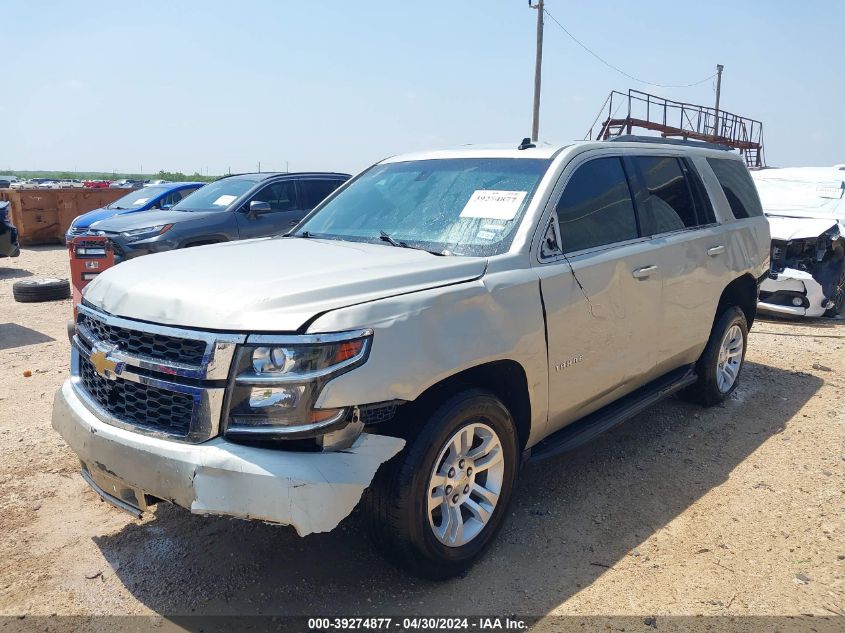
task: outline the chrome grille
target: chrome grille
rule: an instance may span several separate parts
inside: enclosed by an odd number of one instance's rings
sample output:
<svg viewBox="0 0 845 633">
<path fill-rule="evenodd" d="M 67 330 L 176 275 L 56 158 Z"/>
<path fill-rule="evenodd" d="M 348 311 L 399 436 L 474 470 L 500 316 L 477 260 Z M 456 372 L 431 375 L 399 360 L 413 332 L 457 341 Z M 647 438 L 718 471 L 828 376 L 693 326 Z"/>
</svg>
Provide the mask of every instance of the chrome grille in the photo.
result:
<svg viewBox="0 0 845 633">
<path fill-rule="evenodd" d="M 205 341 L 165 336 L 158 334 L 129 329 L 110 325 L 100 319 L 93 316 L 80 313 L 76 323 L 89 331 L 93 339 L 111 345 L 117 345 L 122 352 L 148 358 L 199 366 L 203 364 L 203 360 L 208 346 Z"/>
<path fill-rule="evenodd" d="M 113 316 L 81 304 L 78 308 L 77 328 L 72 351 L 72 378 L 75 388 L 90 410 L 104 422 L 134 431 L 190 442 L 205 441 L 218 433 L 227 377 L 236 346 L 245 340 L 245 336 L 204 332 L 158 325 Z"/>
<path fill-rule="evenodd" d="M 123 422 L 159 432 L 185 437 L 190 432 L 195 406 L 194 398 L 189 395 L 125 380 L 112 381 L 100 376 L 88 359 L 82 359 L 80 375 L 86 391 L 103 409 Z"/>
</svg>

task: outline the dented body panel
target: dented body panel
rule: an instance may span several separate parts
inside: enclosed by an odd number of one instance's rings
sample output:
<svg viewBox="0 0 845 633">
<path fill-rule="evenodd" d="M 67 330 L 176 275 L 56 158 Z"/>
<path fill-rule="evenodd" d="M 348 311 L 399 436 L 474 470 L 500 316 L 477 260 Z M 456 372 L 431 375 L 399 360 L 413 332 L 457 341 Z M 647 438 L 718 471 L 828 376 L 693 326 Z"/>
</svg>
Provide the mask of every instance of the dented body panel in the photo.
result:
<svg viewBox="0 0 845 633">
<path fill-rule="evenodd" d="M 759 309 L 764 313 L 790 317 L 822 317 L 830 311 L 840 311 L 842 307 L 842 285 L 845 280 L 845 240 L 842 235 L 841 221 L 835 216 L 821 214 L 815 217 L 800 215 L 769 215 L 768 219 L 772 236 L 771 251 L 771 272 L 761 285 Z"/>
<path fill-rule="evenodd" d="M 188 445 L 147 436 L 112 426 L 101 421 L 85 407 L 68 379 L 55 396 L 52 424 L 91 472 L 99 471 L 148 495 L 170 501 L 197 514 L 212 514 L 259 520 L 293 526 L 300 536 L 331 530 L 352 511 L 380 465 L 401 450 L 405 442 L 399 438 L 363 434 L 351 448 L 343 452 L 305 453 L 278 451 L 234 444 L 218 437 L 201 445 Z"/>
</svg>

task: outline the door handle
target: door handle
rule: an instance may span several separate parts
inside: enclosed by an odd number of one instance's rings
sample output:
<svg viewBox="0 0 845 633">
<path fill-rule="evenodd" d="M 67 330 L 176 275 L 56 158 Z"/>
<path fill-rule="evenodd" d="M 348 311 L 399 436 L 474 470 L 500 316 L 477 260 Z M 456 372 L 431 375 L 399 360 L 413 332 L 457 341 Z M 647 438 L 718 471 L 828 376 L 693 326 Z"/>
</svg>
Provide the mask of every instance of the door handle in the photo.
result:
<svg viewBox="0 0 845 633">
<path fill-rule="evenodd" d="M 658 266 L 653 265 L 637 269 L 632 272 L 633 277 L 637 279 L 645 279 L 649 278 L 652 274 L 658 270 Z"/>
<path fill-rule="evenodd" d="M 707 254 L 712 257 L 719 255 L 725 252 L 725 246 L 721 245 L 707 249 Z"/>
</svg>

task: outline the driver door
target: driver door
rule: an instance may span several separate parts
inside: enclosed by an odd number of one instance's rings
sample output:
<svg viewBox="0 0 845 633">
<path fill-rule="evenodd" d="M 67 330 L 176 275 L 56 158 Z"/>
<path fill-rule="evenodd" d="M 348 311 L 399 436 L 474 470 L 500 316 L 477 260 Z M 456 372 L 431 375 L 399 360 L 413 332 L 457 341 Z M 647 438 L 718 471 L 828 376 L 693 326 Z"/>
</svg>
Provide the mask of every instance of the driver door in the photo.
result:
<svg viewBox="0 0 845 633">
<path fill-rule="evenodd" d="M 248 200 L 237 216 L 239 234 L 241 239 L 262 237 L 285 233 L 295 226 L 298 221 L 303 216 L 300 208 L 297 184 L 295 180 L 284 180 L 269 184 L 261 189 Z M 252 201 L 267 202 L 270 206 L 270 210 L 262 213 L 255 213 L 250 211 L 250 205 Z"/>
</svg>

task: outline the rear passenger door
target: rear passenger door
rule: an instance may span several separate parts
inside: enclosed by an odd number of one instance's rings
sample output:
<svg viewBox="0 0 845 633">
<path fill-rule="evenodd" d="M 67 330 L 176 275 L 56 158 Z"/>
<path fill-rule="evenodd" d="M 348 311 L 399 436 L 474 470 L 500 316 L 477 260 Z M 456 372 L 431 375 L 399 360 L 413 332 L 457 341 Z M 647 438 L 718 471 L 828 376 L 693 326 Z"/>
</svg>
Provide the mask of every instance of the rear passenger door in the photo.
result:
<svg viewBox="0 0 845 633">
<path fill-rule="evenodd" d="M 727 235 L 716 219 L 712 202 L 696 169 L 688 158 L 676 155 L 662 155 L 655 153 L 625 159 L 636 182 L 636 197 L 643 236 L 649 236 L 659 258 L 659 268 L 663 283 L 663 295 L 658 317 L 659 329 L 656 348 L 655 369 L 659 374 L 696 361 L 708 340 L 718 302 L 722 291 L 731 280 L 726 262 L 728 250 Z"/>
<path fill-rule="evenodd" d="M 652 379 L 661 289 L 658 254 L 640 233 L 625 168 L 621 159 L 606 152 L 591 152 L 576 158 L 565 170 L 552 196 L 554 210 L 541 227 L 537 269 L 540 280 L 547 324 L 549 376 L 549 421 L 551 430 L 555 430 L 632 391 Z"/>
</svg>

